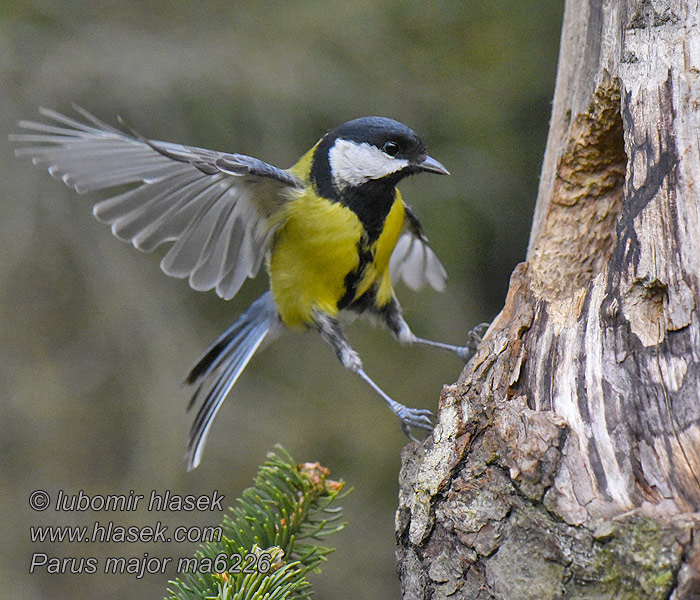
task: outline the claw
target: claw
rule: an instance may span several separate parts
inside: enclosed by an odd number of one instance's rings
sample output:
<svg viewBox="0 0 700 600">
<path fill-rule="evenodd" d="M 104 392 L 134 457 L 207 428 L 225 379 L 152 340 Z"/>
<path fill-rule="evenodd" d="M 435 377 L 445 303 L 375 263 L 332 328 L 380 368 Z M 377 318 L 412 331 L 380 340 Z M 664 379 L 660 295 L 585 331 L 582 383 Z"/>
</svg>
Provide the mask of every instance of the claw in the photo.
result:
<svg viewBox="0 0 700 600">
<path fill-rule="evenodd" d="M 423 429 L 427 431 L 432 431 L 434 427 L 433 421 L 435 417 L 431 410 L 425 409 L 418 409 L 402 406 L 394 412 L 400 420 L 403 432 L 413 441 L 421 443 L 416 437 L 412 435 L 411 430 L 413 428 Z"/>
<path fill-rule="evenodd" d="M 419 444 L 422 442 L 418 438 L 411 433 L 410 428 L 409 426 L 402 422 L 402 429 L 405 435 L 413 442 Z"/>
<path fill-rule="evenodd" d="M 476 326 L 472 330 L 469 334 L 478 337 L 480 342 L 484 335 L 490 326 L 490 323 L 483 322 Z"/>
<path fill-rule="evenodd" d="M 468 339 L 467 344 L 456 351 L 457 354 L 465 363 L 469 361 L 474 354 L 484 335 L 490 325 L 489 323 L 481 323 L 472 329 L 467 335 Z"/>
<path fill-rule="evenodd" d="M 390 397 L 369 378 L 362 368 L 358 368 L 355 372 L 366 381 L 385 401 L 401 422 L 402 429 L 407 436 L 414 441 L 419 441 L 411 435 L 411 428 L 418 428 L 430 431 L 434 428 L 433 422 L 434 416 L 430 410 L 426 409 L 409 408 L 397 402 Z"/>
</svg>

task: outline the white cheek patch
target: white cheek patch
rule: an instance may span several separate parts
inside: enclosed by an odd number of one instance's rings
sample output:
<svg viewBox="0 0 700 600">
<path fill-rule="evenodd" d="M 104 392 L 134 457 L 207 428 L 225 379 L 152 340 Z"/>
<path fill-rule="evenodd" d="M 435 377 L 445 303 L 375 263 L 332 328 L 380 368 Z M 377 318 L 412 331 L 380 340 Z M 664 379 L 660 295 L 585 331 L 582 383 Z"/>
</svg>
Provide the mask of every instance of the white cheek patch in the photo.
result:
<svg viewBox="0 0 700 600">
<path fill-rule="evenodd" d="M 378 148 L 366 142 L 360 143 L 341 139 L 337 139 L 329 151 L 329 161 L 334 184 L 340 189 L 350 186 L 358 186 L 370 180 L 381 178 L 401 170 L 410 164 L 408 160 L 391 157 Z"/>
</svg>

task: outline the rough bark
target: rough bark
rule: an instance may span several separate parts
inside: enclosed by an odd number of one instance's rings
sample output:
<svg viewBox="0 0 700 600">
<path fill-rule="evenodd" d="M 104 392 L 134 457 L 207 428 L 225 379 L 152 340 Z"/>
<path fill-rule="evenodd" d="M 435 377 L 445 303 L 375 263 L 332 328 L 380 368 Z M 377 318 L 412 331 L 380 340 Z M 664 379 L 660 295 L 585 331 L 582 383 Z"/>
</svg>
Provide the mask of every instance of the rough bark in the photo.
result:
<svg viewBox="0 0 700 600">
<path fill-rule="evenodd" d="M 404 453 L 397 523 L 398 565 L 404 599 L 481 599 L 630 598 L 700 599 L 700 543 L 694 540 L 700 521 L 700 280 L 700 192 L 694 179 L 700 172 L 700 7 L 697 1 L 631 0 L 567 0 L 552 118 L 527 260 L 513 272 L 505 305 L 457 383 L 444 389 L 435 434 L 422 446 L 408 445 Z"/>
</svg>

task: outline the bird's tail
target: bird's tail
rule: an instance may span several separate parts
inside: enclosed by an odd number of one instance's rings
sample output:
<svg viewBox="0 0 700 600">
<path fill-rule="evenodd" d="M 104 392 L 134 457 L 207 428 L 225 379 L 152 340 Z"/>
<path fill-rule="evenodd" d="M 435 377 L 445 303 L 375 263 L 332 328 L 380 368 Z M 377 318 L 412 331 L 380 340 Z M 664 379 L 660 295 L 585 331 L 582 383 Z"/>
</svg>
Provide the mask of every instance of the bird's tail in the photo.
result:
<svg viewBox="0 0 700 600">
<path fill-rule="evenodd" d="M 222 403 L 253 355 L 265 340 L 269 342 L 280 329 L 280 322 L 277 307 L 269 291 L 255 301 L 232 326 L 213 342 L 187 376 L 185 383 L 198 386 L 188 408 L 202 401 L 189 434 L 187 458 L 187 469 L 191 470 L 198 466 L 210 427 Z"/>
</svg>

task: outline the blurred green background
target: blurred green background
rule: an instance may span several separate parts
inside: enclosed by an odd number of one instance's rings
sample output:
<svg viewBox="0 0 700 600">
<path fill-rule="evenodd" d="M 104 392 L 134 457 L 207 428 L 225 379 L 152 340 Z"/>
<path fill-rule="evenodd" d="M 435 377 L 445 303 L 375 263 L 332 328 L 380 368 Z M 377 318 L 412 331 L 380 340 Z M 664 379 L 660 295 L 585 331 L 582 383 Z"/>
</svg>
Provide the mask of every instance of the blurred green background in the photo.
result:
<svg viewBox="0 0 700 600">
<path fill-rule="evenodd" d="M 73 101 L 114 125 L 118 114 L 147 137 L 254 155 L 281 167 L 289 166 L 330 127 L 362 115 L 392 116 L 414 128 L 453 176 L 412 178 L 401 185 L 450 275 L 446 293 L 397 291 L 416 334 L 462 344 L 470 327 L 493 318 L 502 305 L 511 269 L 524 258 L 549 119 L 563 2 L 344 0 L 271 2 L 225 2 L 4 0 L 0 5 L 0 327 L 2 410 L 0 594 L 8 598 L 160 598 L 174 572 L 137 579 L 129 575 L 28 573 L 33 551 L 55 556 L 188 556 L 194 545 L 30 543 L 30 524 L 92 524 L 96 519 L 124 525 L 218 523 L 220 514 L 31 512 L 26 499 L 32 490 L 112 494 L 169 489 L 178 494 L 222 492 L 230 503 L 247 485 L 267 452 L 279 441 L 300 461 L 320 461 L 355 488 L 343 502 L 349 527 L 333 540 L 338 549 L 315 582 L 316 598 L 399 598 L 393 531 L 400 449 L 406 441 L 395 418 L 362 382 L 343 370 L 332 353 L 316 335 L 287 335 L 253 361 L 218 416 L 201 466 L 189 475 L 184 468 L 185 437 L 192 417 L 184 411 L 190 392 L 180 382 L 200 353 L 267 285 L 262 275 L 228 303 L 161 274 L 158 256 L 144 255 L 116 239 L 90 215 L 93 198 L 79 196 L 41 170 L 15 158 L 7 137 L 18 118 L 36 118 L 38 105 L 69 113 Z M 423 348 L 401 348 L 387 333 L 357 322 L 348 332 L 370 375 L 395 398 L 410 405 L 435 408 L 442 384 L 454 382 L 462 367 L 456 358 Z"/>
</svg>

